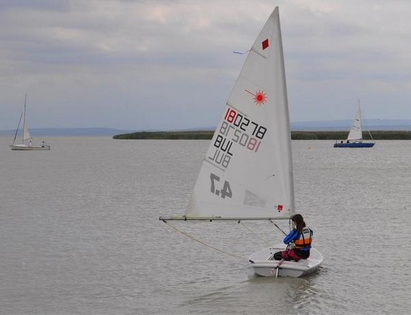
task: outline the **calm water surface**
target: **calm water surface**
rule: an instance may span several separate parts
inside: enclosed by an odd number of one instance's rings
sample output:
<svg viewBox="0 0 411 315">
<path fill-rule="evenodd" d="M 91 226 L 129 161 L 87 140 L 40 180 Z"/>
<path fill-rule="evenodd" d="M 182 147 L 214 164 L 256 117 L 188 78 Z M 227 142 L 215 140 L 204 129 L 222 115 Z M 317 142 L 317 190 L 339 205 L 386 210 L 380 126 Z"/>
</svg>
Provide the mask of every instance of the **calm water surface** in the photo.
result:
<svg viewBox="0 0 411 315">
<path fill-rule="evenodd" d="M 209 141 L 123 141 L 104 138 L 47 138 L 53 149 L 48 152 L 16 152 L 9 149 L 10 138 L 0 136 L 0 314 L 409 314 L 411 310 L 410 292 L 411 288 L 409 226 L 411 222 L 411 159 L 411 141 L 378 141 L 373 149 L 334 149 L 330 141 L 293 141 L 296 206 L 315 233 L 315 245 L 326 258 L 318 274 L 299 279 L 256 277 L 246 258 L 252 252 L 282 239 L 282 234 L 270 224 L 264 222 L 239 224 L 231 222 L 196 223 L 176 222 L 172 225 L 212 245 L 245 258 L 239 259 L 211 250 L 195 242 L 158 220 L 159 215 L 183 214 L 208 145 Z"/>
</svg>

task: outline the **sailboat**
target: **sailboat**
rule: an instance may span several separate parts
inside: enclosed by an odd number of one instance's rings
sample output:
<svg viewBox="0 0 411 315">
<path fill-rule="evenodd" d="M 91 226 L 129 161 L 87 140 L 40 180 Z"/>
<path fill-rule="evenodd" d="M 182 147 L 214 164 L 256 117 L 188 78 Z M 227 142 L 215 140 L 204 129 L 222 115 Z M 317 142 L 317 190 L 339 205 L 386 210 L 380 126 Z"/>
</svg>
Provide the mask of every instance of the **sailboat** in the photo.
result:
<svg viewBox="0 0 411 315">
<path fill-rule="evenodd" d="M 358 109 L 352 125 L 347 138 L 345 142 L 341 140 L 342 141 L 338 141 L 334 144 L 334 148 L 369 148 L 373 147 L 375 143 L 373 142 L 363 142 L 362 127 L 362 122 L 360 102 L 358 99 Z M 371 132 L 370 136 L 372 140 Z"/>
<path fill-rule="evenodd" d="M 10 145 L 11 150 L 22 150 L 26 151 L 37 150 L 50 150 L 50 146 L 48 145 L 47 145 L 43 140 L 42 145 L 36 145 L 35 146 L 33 137 L 31 136 L 26 123 L 26 107 L 27 95 L 26 93 L 23 111 L 20 117 L 20 118 L 16 131 L 13 141 L 13 145 Z M 21 121 L 22 117 L 23 119 L 23 126 L 21 138 L 21 143 L 16 144 L 16 140 Z"/>
<path fill-rule="evenodd" d="M 242 69 L 228 99 L 220 121 L 216 129 L 202 165 L 190 200 L 183 216 L 161 216 L 159 219 L 165 222 L 169 220 L 234 220 L 238 221 L 249 220 L 289 220 L 295 211 L 291 143 L 291 138 L 282 41 L 278 7 L 276 7 L 249 51 Z M 298 262 L 273 260 L 274 251 L 285 250 L 285 244 L 264 248 L 250 256 L 248 261 L 258 275 L 265 276 L 285 276 L 298 277 L 313 272 L 318 269 L 323 259 L 322 255 L 315 248 L 311 248 L 311 256 L 307 259 L 302 259 Z"/>
</svg>

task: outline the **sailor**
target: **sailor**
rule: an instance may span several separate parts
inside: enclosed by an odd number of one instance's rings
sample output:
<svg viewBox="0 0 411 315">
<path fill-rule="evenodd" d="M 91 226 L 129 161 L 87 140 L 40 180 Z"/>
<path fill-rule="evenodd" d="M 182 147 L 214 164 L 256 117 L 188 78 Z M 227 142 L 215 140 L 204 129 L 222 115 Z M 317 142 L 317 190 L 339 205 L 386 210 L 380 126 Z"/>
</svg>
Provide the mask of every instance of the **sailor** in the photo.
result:
<svg viewBox="0 0 411 315">
<path fill-rule="evenodd" d="M 313 232 L 306 224 L 301 214 L 297 214 L 291 217 L 293 225 L 293 229 L 289 233 L 284 239 L 284 243 L 288 245 L 286 250 L 275 253 L 274 258 L 276 260 L 291 260 L 298 261 L 301 259 L 307 259 L 310 254 L 310 250 L 313 236 Z"/>
</svg>

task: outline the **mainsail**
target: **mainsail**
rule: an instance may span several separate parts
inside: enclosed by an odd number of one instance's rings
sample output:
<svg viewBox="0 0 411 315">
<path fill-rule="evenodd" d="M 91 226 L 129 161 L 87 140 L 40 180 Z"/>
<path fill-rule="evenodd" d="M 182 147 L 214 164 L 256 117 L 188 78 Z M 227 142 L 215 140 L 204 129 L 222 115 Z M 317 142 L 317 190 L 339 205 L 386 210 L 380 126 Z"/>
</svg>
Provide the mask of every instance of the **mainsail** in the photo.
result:
<svg viewBox="0 0 411 315">
<path fill-rule="evenodd" d="M 258 219 L 289 219 L 295 210 L 289 118 L 284 61 L 278 7 L 271 15 L 250 50 L 242 69 L 230 95 L 204 160 L 185 214 L 185 218 Z"/>
<path fill-rule="evenodd" d="M 347 140 L 352 141 L 361 141 L 362 139 L 362 128 L 361 117 L 361 113 L 360 104 L 358 108 L 358 109 L 351 128 L 348 135 Z"/>
<path fill-rule="evenodd" d="M 27 93 L 25 96 L 25 100 L 23 112 L 23 130 L 22 139 L 22 143 L 27 143 L 25 142 L 32 139 L 30 132 L 29 134 L 29 131 L 26 122 L 26 107 Z"/>
<path fill-rule="evenodd" d="M 28 140 L 32 139 L 32 138 L 27 127 L 28 126 L 24 126 L 23 133 L 23 143 Z"/>
</svg>

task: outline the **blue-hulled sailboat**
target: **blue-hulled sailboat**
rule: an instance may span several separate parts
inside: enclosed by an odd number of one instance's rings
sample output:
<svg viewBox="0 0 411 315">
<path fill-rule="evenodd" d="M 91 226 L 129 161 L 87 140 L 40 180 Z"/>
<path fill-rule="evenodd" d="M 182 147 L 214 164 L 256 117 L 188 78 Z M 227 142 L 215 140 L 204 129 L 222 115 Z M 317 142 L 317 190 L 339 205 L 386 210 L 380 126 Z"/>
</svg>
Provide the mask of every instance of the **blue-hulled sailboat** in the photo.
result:
<svg viewBox="0 0 411 315">
<path fill-rule="evenodd" d="M 373 147 L 375 143 L 373 142 L 364 142 L 363 140 L 362 131 L 361 110 L 360 105 L 360 101 L 358 101 L 358 109 L 353 123 L 347 138 L 345 141 L 341 140 L 342 141 L 338 141 L 334 144 L 334 148 L 369 148 Z M 372 141 L 372 137 L 370 132 L 371 139 Z"/>
</svg>

